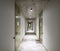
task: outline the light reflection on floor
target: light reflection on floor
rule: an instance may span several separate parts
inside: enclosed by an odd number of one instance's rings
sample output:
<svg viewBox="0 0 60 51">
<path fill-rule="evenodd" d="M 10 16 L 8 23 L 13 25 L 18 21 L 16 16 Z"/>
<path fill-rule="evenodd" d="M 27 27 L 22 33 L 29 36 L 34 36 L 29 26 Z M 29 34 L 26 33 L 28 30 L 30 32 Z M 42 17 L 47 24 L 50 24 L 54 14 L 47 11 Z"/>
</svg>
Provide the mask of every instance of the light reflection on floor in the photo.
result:
<svg viewBox="0 0 60 51">
<path fill-rule="evenodd" d="M 39 43 L 41 42 L 35 40 L 39 39 L 34 35 L 28 35 L 24 37 L 23 40 L 18 49 L 18 51 L 46 51 L 43 45 Z M 31 38 L 31 39 L 30 40 L 30 38 Z"/>
</svg>

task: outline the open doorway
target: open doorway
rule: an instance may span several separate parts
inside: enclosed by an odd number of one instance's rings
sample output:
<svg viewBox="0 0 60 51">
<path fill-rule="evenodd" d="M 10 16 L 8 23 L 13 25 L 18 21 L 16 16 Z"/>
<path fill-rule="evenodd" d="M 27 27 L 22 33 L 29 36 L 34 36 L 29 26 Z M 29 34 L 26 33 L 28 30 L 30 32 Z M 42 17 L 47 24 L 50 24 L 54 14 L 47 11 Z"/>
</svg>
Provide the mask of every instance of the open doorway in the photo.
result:
<svg viewBox="0 0 60 51">
<path fill-rule="evenodd" d="M 34 51 L 45 51 L 45 49 L 42 44 L 43 42 L 43 17 L 42 16 L 43 12 L 43 8 L 42 7 L 44 7 L 42 4 L 42 6 L 40 9 L 40 3 L 38 0 L 37 2 L 34 0 L 29 1 L 31 0 L 28 1 L 26 0 L 27 1 L 23 0 L 24 1 L 20 0 L 16 0 L 15 3 L 16 1 L 15 6 L 15 51 L 27 51 L 31 51 L 30 47 L 31 48 L 33 49 L 31 50 Z M 32 46 L 30 46 L 30 45 L 31 45 Z M 37 48 L 34 48 L 35 47 Z M 37 49 L 38 50 L 36 50 L 36 49 Z M 30 50 L 29 50 L 29 49 L 30 49 Z"/>
</svg>

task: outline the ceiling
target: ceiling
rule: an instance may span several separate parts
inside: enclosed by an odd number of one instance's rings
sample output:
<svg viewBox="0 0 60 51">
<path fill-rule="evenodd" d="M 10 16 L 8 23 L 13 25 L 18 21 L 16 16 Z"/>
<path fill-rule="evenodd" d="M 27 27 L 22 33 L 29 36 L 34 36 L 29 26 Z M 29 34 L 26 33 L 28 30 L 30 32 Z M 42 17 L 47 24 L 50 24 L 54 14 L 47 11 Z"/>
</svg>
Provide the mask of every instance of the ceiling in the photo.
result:
<svg viewBox="0 0 60 51">
<path fill-rule="evenodd" d="M 38 16 L 42 9 L 43 10 L 44 9 L 49 1 L 50 0 L 16 0 L 16 4 L 18 5 L 20 9 L 20 13 L 22 13 L 24 17 L 29 18 L 34 18 Z"/>
</svg>

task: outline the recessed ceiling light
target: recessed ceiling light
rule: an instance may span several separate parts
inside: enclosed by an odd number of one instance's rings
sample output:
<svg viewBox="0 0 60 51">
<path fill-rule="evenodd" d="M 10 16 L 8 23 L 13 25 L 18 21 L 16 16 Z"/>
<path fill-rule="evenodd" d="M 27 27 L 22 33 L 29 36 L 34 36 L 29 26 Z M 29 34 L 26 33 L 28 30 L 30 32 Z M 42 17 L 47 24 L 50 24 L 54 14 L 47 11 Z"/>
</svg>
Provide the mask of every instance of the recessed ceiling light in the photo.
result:
<svg viewBox="0 0 60 51">
<path fill-rule="evenodd" d="M 32 11 L 32 8 L 29 10 Z"/>
</svg>

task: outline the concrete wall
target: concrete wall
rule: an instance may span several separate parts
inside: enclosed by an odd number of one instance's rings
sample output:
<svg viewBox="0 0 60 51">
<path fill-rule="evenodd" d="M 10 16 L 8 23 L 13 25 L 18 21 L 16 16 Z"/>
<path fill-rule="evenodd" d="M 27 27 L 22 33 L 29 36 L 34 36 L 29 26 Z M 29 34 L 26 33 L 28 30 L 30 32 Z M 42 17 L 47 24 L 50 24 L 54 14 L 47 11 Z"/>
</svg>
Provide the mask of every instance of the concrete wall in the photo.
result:
<svg viewBox="0 0 60 51">
<path fill-rule="evenodd" d="M 43 11 L 43 34 L 44 32 L 43 39 L 43 43 L 48 50 L 49 51 L 60 51 L 60 2 L 58 1 L 50 1 L 49 3 Z"/>
<path fill-rule="evenodd" d="M 37 15 L 36 20 L 36 34 L 39 40 L 39 17 Z"/>
<path fill-rule="evenodd" d="M 25 34 L 25 20 L 24 15 L 23 17 L 21 13 L 20 18 L 20 24 L 21 22 L 20 27 L 20 40 L 22 41 L 23 38 Z"/>
<path fill-rule="evenodd" d="M 14 10 L 15 12 L 14 7 L 14 0 L 0 0 L 0 51 L 14 51 L 14 39 L 13 39 L 15 28 L 14 30 L 15 26 L 14 28 L 15 24 L 14 26 L 15 21 L 14 20 L 15 15 L 14 12 L 15 14 Z"/>
</svg>

